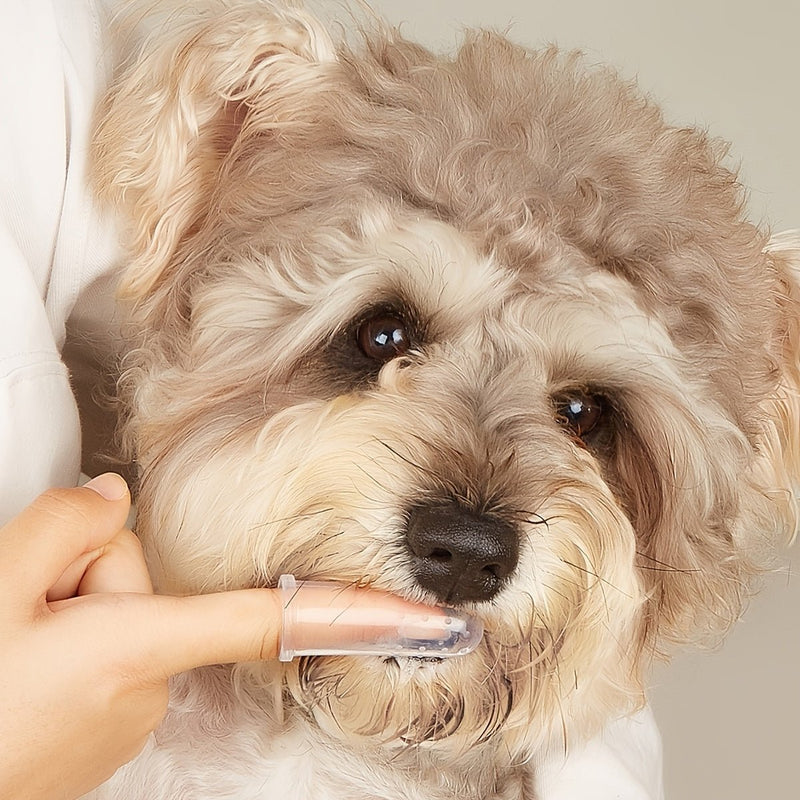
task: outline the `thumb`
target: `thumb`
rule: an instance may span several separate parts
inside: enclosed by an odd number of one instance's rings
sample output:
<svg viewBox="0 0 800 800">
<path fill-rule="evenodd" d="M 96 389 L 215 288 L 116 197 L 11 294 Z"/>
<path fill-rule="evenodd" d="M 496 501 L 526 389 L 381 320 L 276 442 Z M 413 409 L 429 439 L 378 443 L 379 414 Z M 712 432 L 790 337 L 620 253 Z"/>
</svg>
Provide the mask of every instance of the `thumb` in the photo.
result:
<svg viewBox="0 0 800 800">
<path fill-rule="evenodd" d="M 113 472 L 98 477 L 82 488 L 52 489 L 44 493 L 0 530 L 0 581 L 19 587 L 25 601 L 43 596 L 59 578 L 67 567 L 82 555 L 106 544 L 124 527 L 130 506 L 130 496 L 125 481 Z"/>
</svg>

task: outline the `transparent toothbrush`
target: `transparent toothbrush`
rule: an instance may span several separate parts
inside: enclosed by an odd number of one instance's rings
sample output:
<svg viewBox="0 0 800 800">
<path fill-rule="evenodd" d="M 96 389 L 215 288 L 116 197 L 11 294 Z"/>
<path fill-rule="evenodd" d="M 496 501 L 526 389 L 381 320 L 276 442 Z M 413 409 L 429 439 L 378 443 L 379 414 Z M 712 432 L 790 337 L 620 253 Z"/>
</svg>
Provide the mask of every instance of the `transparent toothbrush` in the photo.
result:
<svg viewBox="0 0 800 800">
<path fill-rule="evenodd" d="M 386 593 L 332 582 L 298 581 L 291 575 L 282 575 L 278 582 L 283 608 L 279 658 L 283 662 L 304 655 L 371 655 L 444 658 L 468 654 L 476 648 L 483 634 L 483 626 L 480 620 L 463 612 L 437 606 L 423 606 Z"/>
</svg>

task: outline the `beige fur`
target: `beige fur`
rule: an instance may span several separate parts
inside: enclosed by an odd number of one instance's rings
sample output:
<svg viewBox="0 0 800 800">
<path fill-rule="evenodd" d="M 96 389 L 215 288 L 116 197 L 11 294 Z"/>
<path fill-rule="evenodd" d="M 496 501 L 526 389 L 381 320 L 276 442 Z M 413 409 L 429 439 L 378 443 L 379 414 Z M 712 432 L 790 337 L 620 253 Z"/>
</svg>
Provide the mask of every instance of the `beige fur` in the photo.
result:
<svg viewBox="0 0 800 800">
<path fill-rule="evenodd" d="M 723 162 L 724 148 L 698 130 L 669 127 L 655 106 L 610 71 L 586 68 L 578 55 L 525 50 L 492 33 L 472 32 L 454 58 L 439 57 L 376 25 L 356 44 L 338 43 L 304 10 L 252 0 L 229 0 L 169 17 L 120 76 L 103 109 L 96 138 L 96 182 L 102 198 L 122 208 L 130 224 L 131 261 L 122 285 L 132 338 L 121 385 L 127 408 L 125 435 L 140 468 L 138 528 L 160 589 L 176 593 L 273 584 L 281 572 L 376 586 L 418 600 L 435 600 L 414 578 L 403 533 L 411 505 L 446 500 L 515 525 L 520 561 L 499 595 L 466 606 L 486 623 L 485 641 L 472 655 L 440 663 L 328 657 L 200 671 L 177 682 L 172 712 L 146 753 L 105 789 L 104 797 L 531 798 L 536 788 L 526 763 L 555 729 L 571 740 L 589 736 L 606 720 L 639 707 L 649 657 L 672 642 L 716 638 L 736 619 L 752 578 L 776 541 L 792 537 L 798 521 L 792 481 L 798 476 L 798 240 L 773 243 L 743 216 L 741 187 Z M 353 328 L 376 307 L 392 307 L 413 333 L 412 349 L 379 368 L 357 355 Z M 558 422 L 558 399 L 580 391 L 603 395 L 607 415 L 599 435 L 582 443 Z"/>
</svg>

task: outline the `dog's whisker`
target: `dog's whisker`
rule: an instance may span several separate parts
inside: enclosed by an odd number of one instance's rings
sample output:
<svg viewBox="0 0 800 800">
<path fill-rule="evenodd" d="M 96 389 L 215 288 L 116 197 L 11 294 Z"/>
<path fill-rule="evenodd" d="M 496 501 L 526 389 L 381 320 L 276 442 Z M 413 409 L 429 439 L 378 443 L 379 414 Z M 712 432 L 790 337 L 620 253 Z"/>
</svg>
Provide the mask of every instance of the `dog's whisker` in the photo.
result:
<svg viewBox="0 0 800 800">
<path fill-rule="evenodd" d="M 600 590 L 602 595 L 605 608 L 606 618 L 610 619 L 612 614 L 605 588 L 606 584 L 618 590 L 618 587 L 603 579 L 599 575 L 593 561 L 589 555 L 580 545 L 576 546 L 584 560 L 588 564 L 591 569 L 589 573 L 598 579 Z M 626 596 L 632 599 L 632 595 L 628 593 L 622 593 Z"/>
<path fill-rule="evenodd" d="M 601 588 L 607 586 L 614 589 L 618 592 L 631 599 L 633 599 L 633 595 L 617 586 L 613 583 L 603 578 L 591 569 L 581 566 L 562 557 L 559 559 L 567 565 L 576 569 L 596 579 Z"/>
<path fill-rule="evenodd" d="M 248 529 L 250 532 L 276 525 L 295 522 L 336 512 L 332 506 L 325 508 L 310 512 L 302 512 L 288 516 L 276 518 L 264 521 L 251 525 Z"/>
<path fill-rule="evenodd" d="M 434 476 L 436 474 L 426 467 L 416 462 L 408 456 L 404 456 L 395 448 L 390 445 L 385 441 L 378 439 L 379 444 L 385 448 L 399 459 L 410 466 L 422 473 Z"/>
<path fill-rule="evenodd" d="M 693 569 L 676 567 L 661 561 L 647 554 L 637 550 L 636 554 L 640 557 L 652 562 L 658 566 L 654 567 L 641 564 L 637 566 L 642 569 L 657 571 L 683 573 L 688 574 L 699 572 L 701 570 L 694 568 Z"/>
<path fill-rule="evenodd" d="M 549 529 L 550 523 L 553 518 L 551 517 L 546 517 L 536 511 L 531 511 L 523 509 L 512 509 L 509 513 L 509 517 L 516 520 L 536 526 L 539 525 L 543 525 Z"/>
</svg>

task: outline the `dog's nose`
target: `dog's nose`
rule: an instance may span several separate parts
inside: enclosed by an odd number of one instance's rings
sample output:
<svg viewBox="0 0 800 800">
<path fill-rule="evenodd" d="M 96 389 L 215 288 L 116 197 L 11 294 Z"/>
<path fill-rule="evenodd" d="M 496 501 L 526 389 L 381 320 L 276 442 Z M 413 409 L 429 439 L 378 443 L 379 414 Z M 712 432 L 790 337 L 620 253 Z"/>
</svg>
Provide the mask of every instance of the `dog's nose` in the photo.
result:
<svg viewBox="0 0 800 800">
<path fill-rule="evenodd" d="M 434 594 L 441 601 L 452 605 L 469 601 L 488 601 L 496 595 L 515 568 L 518 560 L 518 538 L 514 526 L 496 517 L 471 511 L 455 503 L 444 505 L 415 506 L 408 514 L 406 537 L 411 552 L 413 572 L 419 584 Z"/>
</svg>

